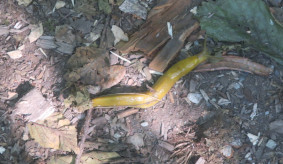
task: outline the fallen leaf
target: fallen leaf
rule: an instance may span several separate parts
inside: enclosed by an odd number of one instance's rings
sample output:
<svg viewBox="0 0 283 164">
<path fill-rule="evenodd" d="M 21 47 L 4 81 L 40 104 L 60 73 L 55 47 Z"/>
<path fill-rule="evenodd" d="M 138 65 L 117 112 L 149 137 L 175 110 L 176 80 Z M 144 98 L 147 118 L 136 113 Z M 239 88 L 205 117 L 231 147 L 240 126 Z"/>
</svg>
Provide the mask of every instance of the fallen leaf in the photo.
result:
<svg viewBox="0 0 283 164">
<path fill-rule="evenodd" d="M 30 41 L 30 43 L 34 42 L 35 41 L 41 36 L 42 36 L 43 32 L 43 28 L 42 23 L 38 23 L 40 24 L 36 25 L 32 28 L 30 33 L 28 37 Z"/>
<path fill-rule="evenodd" d="M 59 150 L 68 151 L 73 151 L 78 154 L 79 150 L 79 149 L 77 145 L 77 136 L 76 127 L 73 125 L 69 125 L 71 124 L 69 120 L 64 118 L 62 114 L 58 113 L 55 113 L 49 117 L 45 120 L 41 120 L 36 122 L 32 122 L 27 125 L 31 136 L 39 145 L 45 148 L 51 148 Z"/>
<path fill-rule="evenodd" d="M 213 1 L 203 2 L 201 7 L 199 7 L 198 11 L 196 16 L 199 18 L 201 27 L 210 36 L 220 41 L 231 42 L 243 42 L 252 47 L 258 50 L 265 52 L 267 56 L 271 57 L 277 62 L 283 65 L 283 39 L 282 41 L 283 34 L 283 30 L 282 26 L 278 22 L 272 15 L 269 10 L 268 6 L 263 1 L 259 0 L 219 0 Z"/>
<path fill-rule="evenodd" d="M 120 156 L 118 153 L 114 152 L 104 152 L 95 151 L 87 153 L 83 155 L 82 154 L 81 161 L 79 161 L 83 164 L 98 164 L 107 163 L 111 161 L 113 159 L 120 157 Z M 69 155 L 67 156 L 55 156 L 51 157 L 51 159 L 46 163 L 49 164 L 73 164 L 75 160 L 75 156 Z"/>
<path fill-rule="evenodd" d="M 113 25 L 111 29 L 112 33 L 113 33 L 115 38 L 114 45 L 116 45 L 120 40 L 124 41 L 128 41 L 129 40 L 127 34 L 125 34 L 123 30 L 119 27 L 115 25 Z"/>
<path fill-rule="evenodd" d="M 126 73 L 126 68 L 124 66 L 118 65 L 114 65 L 110 67 L 108 80 L 104 83 L 102 85 L 103 89 L 106 89 L 111 87 L 119 83 L 124 77 Z"/>
</svg>

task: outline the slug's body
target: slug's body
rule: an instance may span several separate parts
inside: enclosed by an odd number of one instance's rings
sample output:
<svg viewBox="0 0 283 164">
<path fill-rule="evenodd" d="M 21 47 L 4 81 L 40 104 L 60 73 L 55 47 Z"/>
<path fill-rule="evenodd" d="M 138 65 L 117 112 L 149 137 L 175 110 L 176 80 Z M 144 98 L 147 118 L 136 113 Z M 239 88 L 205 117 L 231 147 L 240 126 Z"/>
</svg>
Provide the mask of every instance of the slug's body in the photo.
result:
<svg viewBox="0 0 283 164">
<path fill-rule="evenodd" d="M 165 96 L 176 82 L 182 77 L 188 73 L 201 63 L 207 60 L 209 56 L 209 52 L 205 46 L 203 51 L 197 55 L 190 57 L 180 61 L 172 66 L 169 70 L 164 73 L 152 87 L 154 91 L 152 92 L 148 91 L 144 93 L 132 94 L 116 94 L 108 95 L 101 97 L 96 98 L 92 99 L 93 107 L 100 107 L 123 106 L 132 106 L 140 108 L 147 108 L 153 106 Z"/>
</svg>

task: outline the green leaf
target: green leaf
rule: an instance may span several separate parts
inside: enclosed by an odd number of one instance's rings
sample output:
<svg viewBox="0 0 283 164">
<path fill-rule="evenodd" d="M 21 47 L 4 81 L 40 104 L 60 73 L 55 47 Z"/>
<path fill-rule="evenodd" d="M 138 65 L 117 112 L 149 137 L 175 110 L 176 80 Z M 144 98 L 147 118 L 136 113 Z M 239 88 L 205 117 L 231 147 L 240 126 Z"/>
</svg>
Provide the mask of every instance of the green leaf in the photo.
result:
<svg viewBox="0 0 283 164">
<path fill-rule="evenodd" d="M 196 15 L 200 22 L 201 28 L 206 31 L 208 35 L 220 41 L 235 42 L 243 42 L 252 47 L 258 50 L 265 52 L 268 56 L 272 58 L 277 62 L 283 65 L 283 28 L 278 22 L 271 14 L 268 8 L 265 3 L 261 0 L 219 0 L 215 1 L 203 2 L 201 7 L 199 7 L 197 15 Z"/>
</svg>

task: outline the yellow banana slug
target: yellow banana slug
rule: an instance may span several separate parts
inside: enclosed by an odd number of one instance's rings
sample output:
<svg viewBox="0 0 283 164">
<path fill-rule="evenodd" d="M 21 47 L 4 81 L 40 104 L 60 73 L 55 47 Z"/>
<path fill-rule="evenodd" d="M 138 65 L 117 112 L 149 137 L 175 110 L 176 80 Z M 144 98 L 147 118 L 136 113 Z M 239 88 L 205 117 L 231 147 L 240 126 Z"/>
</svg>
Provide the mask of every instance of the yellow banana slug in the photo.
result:
<svg viewBox="0 0 283 164">
<path fill-rule="evenodd" d="M 204 50 L 200 53 L 194 56 L 185 59 L 178 62 L 172 66 L 169 70 L 164 73 L 152 87 L 154 91 L 148 91 L 143 93 L 129 94 L 113 94 L 95 98 L 92 101 L 93 107 L 101 107 L 124 106 L 132 106 L 140 108 L 147 108 L 153 106 L 165 96 L 176 82 L 182 77 L 188 73 L 201 63 L 207 60 L 210 54 L 205 45 Z"/>
</svg>

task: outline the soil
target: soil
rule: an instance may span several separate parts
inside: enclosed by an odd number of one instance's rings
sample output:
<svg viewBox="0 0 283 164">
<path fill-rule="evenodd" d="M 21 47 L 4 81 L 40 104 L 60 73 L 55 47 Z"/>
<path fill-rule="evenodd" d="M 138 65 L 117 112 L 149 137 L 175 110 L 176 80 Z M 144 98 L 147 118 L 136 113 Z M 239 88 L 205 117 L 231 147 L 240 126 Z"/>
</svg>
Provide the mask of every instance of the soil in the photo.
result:
<svg viewBox="0 0 283 164">
<path fill-rule="evenodd" d="M 97 150 L 102 151 L 116 151 L 122 158 L 115 163 L 196 163 L 200 164 L 202 159 L 209 163 L 283 163 L 283 138 L 281 133 L 270 130 L 270 123 L 276 120 L 283 119 L 283 67 L 268 58 L 261 53 L 251 49 L 238 49 L 227 52 L 234 55 L 247 57 L 253 61 L 275 69 L 269 76 L 260 76 L 243 72 L 229 70 L 197 73 L 191 72 L 178 81 L 162 101 L 152 107 L 145 109 L 138 109 L 137 113 L 122 118 L 118 118 L 119 113 L 133 108 L 96 108 L 92 114 L 89 130 L 85 145 L 85 151 Z M 31 138 L 26 127 L 27 121 L 24 115 L 14 115 L 13 112 L 18 101 L 33 88 L 39 90 L 45 99 L 75 125 L 78 130 L 78 141 L 82 138 L 86 112 L 79 113 L 75 106 L 65 107 L 64 101 L 71 92 L 64 77 L 67 71 L 66 64 L 72 54 L 63 54 L 53 49 L 43 49 L 44 55 L 35 42 L 31 43 L 25 38 L 29 35 L 30 29 L 20 32 L 12 32 L 0 36 L 0 125 L 0 159 L 1 163 L 46 163 L 52 157 L 71 153 L 42 147 Z M 113 50 L 113 36 L 106 35 L 112 25 L 118 25 L 128 34 L 135 32 L 144 21 L 130 14 L 126 14 L 120 11 L 117 5 L 112 5 L 112 12 L 110 17 L 97 9 L 93 16 L 86 11 L 81 14 L 73 9 L 71 2 L 66 2 L 66 6 L 50 14 L 56 1 L 35 1 L 26 7 L 20 6 L 15 2 L 8 0 L 2 0 L 0 4 L 0 26 L 7 26 L 12 29 L 18 21 L 22 23 L 23 27 L 42 21 L 45 36 L 55 36 L 55 27 L 66 24 L 71 26 L 77 19 L 86 26 L 72 26 L 75 39 L 75 47 L 85 46 L 88 42 L 83 38 L 92 30 L 87 28 L 87 24 L 92 23 L 97 19 L 100 24 L 109 26 L 102 31 L 102 36 L 90 45 L 97 48 L 102 42 L 106 42 L 107 50 Z M 153 75 L 151 79 L 142 71 L 147 68 L 150 60 L 141 53 L 137 52 L 123 56 L 133 63 L 131 64 L 110 55 L 110 65 L 121 65 L 126 67 L 126 74 L 119 84 L 98 94 L 125 92 L 136 92 L 147 89 L 147 85 L 151 86 L 160 75 Z M 190 93 L 208 94 L 209 102 L 202 98 L 198 104 L 190 102 L 186 96 Z M 25 45 L 20 58 L 12 59 L 6 52 L 18 49 L 21 45 Z M 249 133 L 259 137 L 258 142 L 254 146 L 248 136 Z M 265 145 L 270 140 L 275 141 L 276 146 L 273 150 Z M 192 43 L 193 49 L 199 49 L 200 39 Z M 156 4 L 156 1 L 142 1 L 148 4 L 149 9 Z M 98 3 L 85 0 L 80 3 L 93 3 L 94 7 L 98 9 Z M 170 65 L 183 58 L 181 53 Z M 11 93 L 17 94 L 17 96 L 8 98 Z M 208 39 L 210 44 L 220 44 Z M 225 154 L 228 148 L 232 149 L 231 153 Z"/>
</svg>

